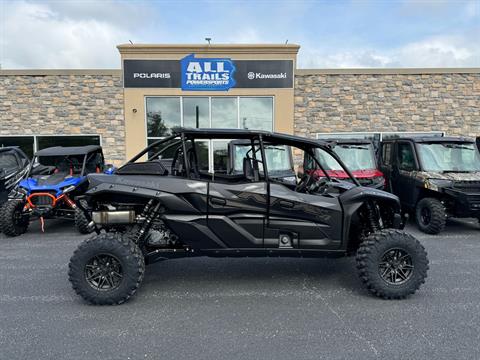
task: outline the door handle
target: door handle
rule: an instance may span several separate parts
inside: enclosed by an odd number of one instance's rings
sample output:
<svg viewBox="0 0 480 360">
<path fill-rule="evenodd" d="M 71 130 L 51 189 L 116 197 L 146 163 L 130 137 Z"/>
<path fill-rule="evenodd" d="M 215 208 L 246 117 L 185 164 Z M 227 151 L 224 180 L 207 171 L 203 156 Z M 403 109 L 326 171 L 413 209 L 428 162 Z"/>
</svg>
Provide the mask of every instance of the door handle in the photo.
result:
<svg viewBox="0 0 480 360">
<path fill-rule="evenodd" d="M 294 206 L 294 202 L 291 201 L 281 200 L 279 202 L 280 207 L 281 206 L 287 208 L 293 208 Z"/>
<path fill-rule="evenodd" d="M 214 205 L 218 205 L 222 206 L 226 205 L 226 200 L 221 198 L 211 197 L 210 199 L 210 203 Z"/>
</svg>

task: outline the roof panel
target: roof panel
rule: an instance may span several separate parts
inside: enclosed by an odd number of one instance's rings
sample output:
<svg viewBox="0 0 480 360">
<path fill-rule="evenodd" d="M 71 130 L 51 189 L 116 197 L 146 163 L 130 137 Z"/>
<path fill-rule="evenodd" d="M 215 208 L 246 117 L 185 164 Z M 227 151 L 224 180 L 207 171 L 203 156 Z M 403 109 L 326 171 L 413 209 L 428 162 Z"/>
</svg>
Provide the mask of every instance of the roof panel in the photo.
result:
<svg viewBox="0 0 480 360">
<path fill-rule="evenodd" d="M 47 148 L 40 150 L 35 153 L 35 156 L 55 156 L 78 155 L 84 155 L 101 149 L 101 146 L 97 145 L 87 145 L 89 146 L 66 147 L 60 146 Z"/>
</svg>

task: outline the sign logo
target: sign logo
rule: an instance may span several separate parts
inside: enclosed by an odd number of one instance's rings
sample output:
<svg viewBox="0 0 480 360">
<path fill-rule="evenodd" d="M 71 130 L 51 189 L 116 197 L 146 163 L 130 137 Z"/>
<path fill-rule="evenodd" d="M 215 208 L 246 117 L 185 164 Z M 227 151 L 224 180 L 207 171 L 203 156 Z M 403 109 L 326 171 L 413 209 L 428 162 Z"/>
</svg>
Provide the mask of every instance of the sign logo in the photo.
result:
<svg viewBox="0 0 480 360">
<path fill-rule="evenodd" d="M 181 59 L 181 86 L 182 90 L 206 91 L 226 91 L 235 86 L 236 82 L 233 76 L 236 68 L 232 60 L 228 58 L 195 58 L 193 53 Z"/>
<path fill-rule="evenodd" d="M 140 73 L 136 72 L 132 74 L 134 79 L 138 78 L 143 79 L 154 79 L 152 78 L 159 79 L 169 79 L 171 78 L 171 74 L 169 73 Z"/>
<path fill-rule="evenodd" d="M 249 78 L 247 79 L 253 80 L 255 77 L 255 73 L 253 72 L 248 72 L 247 77 Z"/>
</svg>

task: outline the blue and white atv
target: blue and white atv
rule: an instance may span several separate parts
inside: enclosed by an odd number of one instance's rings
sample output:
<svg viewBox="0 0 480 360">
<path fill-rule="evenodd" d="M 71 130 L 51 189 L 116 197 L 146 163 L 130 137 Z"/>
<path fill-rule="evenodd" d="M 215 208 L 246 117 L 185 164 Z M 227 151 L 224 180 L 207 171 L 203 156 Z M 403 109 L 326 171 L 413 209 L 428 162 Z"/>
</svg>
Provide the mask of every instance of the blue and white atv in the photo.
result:
<svg viewBox="0 0 480 360">
<path fill-rule="evenodd" d="M 111 172 L 112 168 L 105 166 L 101 146 L 90 145 L 78 147 L 53 147 L 40 150 L 36 153 L 29 170 L 28 174 L 9 195 L 9 199 L 2 207 L 0 211 L 0 225 L 5 235 L 10 236 L 17 236 L 26 232 L 31 220 L 38 218 L 41 222 L 43 232 L 44 219 L 59 218 L 73 219 L 80 233 L 86 234 L 93 231 L 83 212 L 77 208 L 76 197 L 82 195 L 88 187 L 86 175 L 92 173 Z"/>
</svg>

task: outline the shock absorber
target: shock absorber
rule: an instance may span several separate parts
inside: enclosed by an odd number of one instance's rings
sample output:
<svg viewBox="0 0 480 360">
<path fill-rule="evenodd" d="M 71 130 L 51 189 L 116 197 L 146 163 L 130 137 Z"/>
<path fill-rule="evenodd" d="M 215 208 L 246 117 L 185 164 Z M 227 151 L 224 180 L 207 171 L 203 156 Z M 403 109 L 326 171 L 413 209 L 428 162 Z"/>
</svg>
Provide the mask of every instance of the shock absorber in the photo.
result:
<svg viewBox="0 0 480 360">
<path fill-rule="evenodd" d="M 158 202 L 154 206 L 154 200 L 150 200 L 147 204 L 142 212 L 141 217 L 145 219 L 137 228 L 134 232 L 134 240 L 137 244 L 141 244 L 143 240 L 145 235 L 150 228 L 153 221 L 159 214 L 163 212 L 163 208 L 160 202 Z"/>
<path fill-rule="evenodd" d="M 152 199 L 148 201 L 148 202 L 142 211 L 142 213 L 140 215 L 141 218 L 146 218 L 150 210 L 154 203 L 154 200 Z"/>
<path fill-rule="evenodd" d="M 379 222 L 377 216 L 374 205 L 369 201 L 366 204 L 366 213 L 367 217 L 371 230 L 371 232 L 375 232 L 379 230 L 380 228 Z"/>
</svg>

